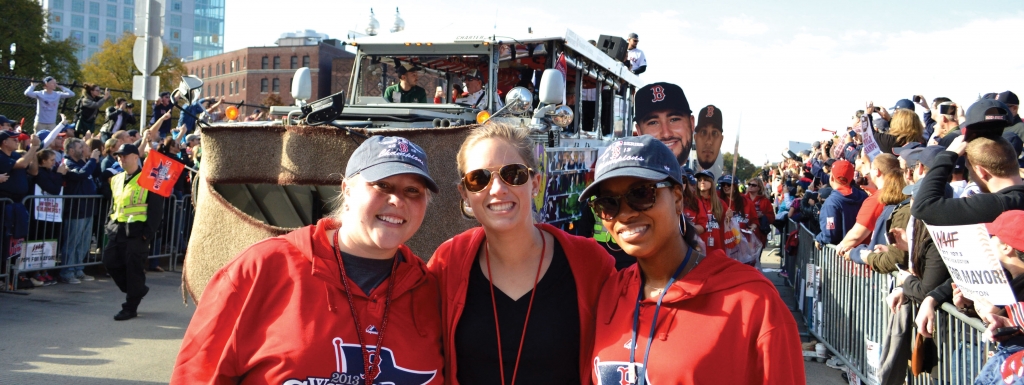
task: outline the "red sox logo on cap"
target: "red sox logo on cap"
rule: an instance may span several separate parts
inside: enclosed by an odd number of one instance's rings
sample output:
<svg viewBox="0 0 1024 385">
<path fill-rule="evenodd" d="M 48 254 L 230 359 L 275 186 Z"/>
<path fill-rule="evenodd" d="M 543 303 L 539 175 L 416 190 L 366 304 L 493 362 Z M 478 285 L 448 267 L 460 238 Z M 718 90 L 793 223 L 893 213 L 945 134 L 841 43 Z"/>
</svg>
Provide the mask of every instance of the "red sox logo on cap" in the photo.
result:
<svg viewBox="0 0 1024 385">
<path fill-rule="evenodd" d="M 656 85 L 651 88 L 653 94 L 653 98 L 652 102 L 659 102 L 665 100 L 666 97 L 664 88 L 660 85 Z"/>
<path fill-rule="evenodd" d="M 706 117 L 711 118 L 709 117 L 713 117 L 715 109 L 715 107 L 711 105 L 710 104 L 707 108 Z"/>
</svg>

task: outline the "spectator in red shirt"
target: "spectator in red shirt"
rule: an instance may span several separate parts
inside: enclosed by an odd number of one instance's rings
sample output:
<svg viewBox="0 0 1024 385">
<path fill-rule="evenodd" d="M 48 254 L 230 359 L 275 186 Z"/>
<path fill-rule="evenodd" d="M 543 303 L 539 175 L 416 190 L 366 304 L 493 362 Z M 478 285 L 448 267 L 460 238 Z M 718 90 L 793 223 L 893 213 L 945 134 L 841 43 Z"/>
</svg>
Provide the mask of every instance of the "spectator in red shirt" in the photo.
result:
<svg viewBox="0 0 1024 385">
<path fill-rule="evenodd" d="M 889 154 L 879 154 L 871 164 L 871 168 L 867 176 L 870 185 L 876 192 L 865 199 L 858 213 L 855 224 L 836 248 L 839 255 L 845 255 L 849 250 L 858 245 L 865 244 L 869 241 L 869 236 L 874 230 L 875 225 L 885 206 L 880 200 L 881 194 L 877 192 L 882 190 L 885 185 L 885 176 L 900 168 L 899 159 Z M 897 151 L 904 149 L 900 146 Z"/>
<path fill-rule="evenodd" d="M 722 201 L 726 220 L 729 220 L 735 216 L 739 218 L 741 229 L 756 231 L 758 226 L 757 221 L 757 215 L 753 203 L 746 198 L 739 190 L 733 179 L 732 175 L 726 174 L 718 180 L 720 197 Z"/>
<path fill-rule="evenodd" d="M 766 246 L 767 236 L 771 230 L 768 224 L 775 220 L 775 212 L 771 200 L 768 196 L 768 193 L 761 178 L 752 178 L 747 183 L 747 192 L 745 196 L 753 205 L 757 215 L 757 222 L 759 231 L 756 233 L 762 244 Z"/>
</svg>

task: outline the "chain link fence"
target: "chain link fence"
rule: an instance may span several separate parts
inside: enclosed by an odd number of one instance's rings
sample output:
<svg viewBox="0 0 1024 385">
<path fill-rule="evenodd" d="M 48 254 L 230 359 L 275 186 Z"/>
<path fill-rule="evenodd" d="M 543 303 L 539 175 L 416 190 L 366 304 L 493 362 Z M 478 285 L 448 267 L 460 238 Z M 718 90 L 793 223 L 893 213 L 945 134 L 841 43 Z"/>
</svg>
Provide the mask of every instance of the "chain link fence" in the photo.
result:
<svg viewBox="0 0 1024 385">
<path fill-rule="evenodd" d="M 22 125 L 22 130 L 26 132 L 34 132 L 34 125 L 36 109 L 36 101 L 24 95 L 25 90 L 31 83 L 33 79 L 8 76 L 0 76 L 0 114 L 15 122 Z M 69 121 L 74 121 L 74 110 L 76 101 L 81 97 L 83 85 L 77 82 L 70 83 L 57 83 L 61 86 L 66 87 L 76 94 L 72 98 L 61 99 L 58 112 L 67 116 Z M 99 122 L 103 121 L 105 108 L 113 105 L 113 99 L 120 97 L 131 98 L 131 91 L 127 90 L 110 89 L 112 96 L 111 101 L 107 103 L 97 116 Z M 38 85 L 36 89 L 41 89 L 42 85 Z"/>
</svg>

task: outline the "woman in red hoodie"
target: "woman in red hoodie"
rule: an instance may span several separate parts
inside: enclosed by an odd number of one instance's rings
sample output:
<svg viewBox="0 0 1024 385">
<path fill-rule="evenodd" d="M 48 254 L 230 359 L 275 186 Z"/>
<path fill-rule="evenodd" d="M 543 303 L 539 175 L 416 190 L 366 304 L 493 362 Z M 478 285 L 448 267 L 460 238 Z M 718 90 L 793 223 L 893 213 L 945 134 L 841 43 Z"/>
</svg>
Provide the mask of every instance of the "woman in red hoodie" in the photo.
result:
<svg viewBox="0 0 1024 385">
<path fill-rule="evenodd" d="M 760 223 L 771 223 L 775 218 L 775 212 L 771 200 L 768 196 L 766 187 L 763 180 L 759 178 L 753 178 L 747 181 L 747 192 L 745 195 L 749 201 L 753 204 L 757 217 L 757 222 L 759 226 L 757 233 L 758 238 L 762 243 L 763 247 L 767 247 L 767 234 L 771 231 L 770 227 L 761 228 Z M 764 216 L 768 222 L 763 222 L 759 219 Z"/>
<path fill-rule="evenodd" d="M 704 212 L 707 222 L 704 231 L 699 235 L 706 246 L 708 251 L 724 250 L 724 236 L 721 221 L 724 217 L 724 212 L 722 203 L 715 191 L 714 186 L 714 175 L 711 171 L 706 170 L 695 173 L 699 196 L 699 200 L 698 204 Z"/>
<path fill-rule="evenodd" d="M 403 244 L 421 227 L 431 192 L 437 192 L 437 186 L 427 173 L 426 154 L 416 145 L 401 137 L 373 136 L 360 145 L 349 160 L 339 199 L 341 206 L 332 217 L 280 237 L 264 240 L 248 248 L 216 273 L 205 290 L 183 340 L 171 379 L 171 384 L 374 384 L 443 384 L 440 301 L 436 280 L 427 272 L 425 264 Z"/>
<path fill-rule="evenodd" d="M 526 130 L 492 122 L 474 130 L 463 143 L 456 158 L 463 178 L 457 189 L 482 226 L 471 229 L 442 244 L 428 263 L 428 268 L 437 278 L 442 294 L 446 384 L 589 384 L 590 355 L 597 295 L 601 286 L 614 272 L 614 259 L 592 239 L 572 236 L 550 225 L 534 223 L 533 197 L 539 193 L 540 178 L 536 170 L 535 147 Z"/>
<path fill-rule="evenodd" d="M 721 250 L 702 255 L 684 240 L 680 214 L 684 206 L 678 163 L 672 151 L 658 140 L 646 135 L 620 140 L 643 157 L 620 156 L 607 150 L 597 161 L 596 180 L 581 195 L 581 201 L 587 201 L 623 250 L 637 258 L 637 264 L 619 272 L 603 286 L 599 300 L 591 374 L 596 385 L 644 384 L 805 384 L 800 339 L 794 319 L 772 284 L 757 270 L 728 258 Z"/>
</svg>

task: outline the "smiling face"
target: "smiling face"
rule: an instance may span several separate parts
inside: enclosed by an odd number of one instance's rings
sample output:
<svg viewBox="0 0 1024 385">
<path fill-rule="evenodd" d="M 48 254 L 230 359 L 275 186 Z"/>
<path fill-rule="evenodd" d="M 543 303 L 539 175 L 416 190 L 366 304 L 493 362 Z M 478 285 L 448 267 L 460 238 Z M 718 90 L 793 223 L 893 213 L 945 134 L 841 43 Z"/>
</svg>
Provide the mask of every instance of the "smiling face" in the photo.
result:
<svg viewBox="0 0 1024 385">
<path fill-rule="evenodd" d="M 399 174 L 373 182 L 368 182 L 360 175 L 354 176 L 342 184 L 344 200 L 339 217 L 342 226 L 339 231 L 340 242 L 347 246 L 355 255 L 368 256 L 379 254 L 380 250 L 394 250 L 409 240 L 419 228 L 424 218 L 428 201 L 428 190 L 421 177 L 410 174 Z"/>
<path fill-rule="evenodd" d="M 681 165 L 687 162 L 688 160 L 693 139 L 693 131 L 694 119 L 692 115 L 687 114 L 685 115 L 675 111 L 666 110 L 652 113 L 637 124 L 637 130 L 640 135 L 650 135 L 661 141 L 672 150 Z"/>
<path fill-rule="evenodd" d="M 663 250 L 674 250 L 672 242 L 683 242 L 680 233 L 680 214 L 683 208 L 683 198 L 681 186 L 675 184 L 670 188 L 658 188 L 654 206 L 647 210 L 639 212 L 630 207 L 624 200 L 620 200 L 618 214 L 610 220 L 602 219 L 602 223 L 609 231 L 613 239 L 627 254 L 640 259 L 651 257 Z M 618 177 L 601 182 L 597 196 L 617 196 L 639 186 L 652 183 L 651 181 L 633 177 Z"/>
<path fill-rule="evenodd" d="M 479 192 L 468 192 L 461 183 L 458 188 L 463 199 L 470 204 L 474 215 L 487 231 L 517 231 L 527 226 L 533 226 L 532 205 L 532 197 L 539 191 L 540 179 L 539 174 L 534 174 L 521 186 L 510 186 L 497 175 L 500 167 L 509 164 L 525 164 L 529 163 L 520 156 L 516 147 L 501 139 L 490 138 L 481 140 L 467 149 L 463 169 L 467 172 L 479 169 L 489 169 L 492 174 L 489 185 Z"/>
<path fill-rule="evenodd" d="M 708 124 L 697 128 L 694 138 L 697 152 L 697 158 L 700 165 L 703 169 L 708 169 L 713 166 L 719 155 L 723 138 L 722 131 Z"/>
</svg>

